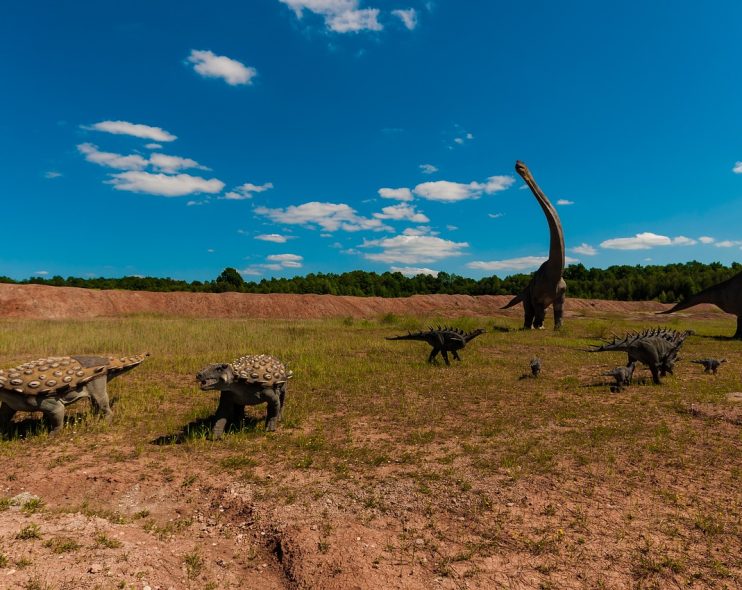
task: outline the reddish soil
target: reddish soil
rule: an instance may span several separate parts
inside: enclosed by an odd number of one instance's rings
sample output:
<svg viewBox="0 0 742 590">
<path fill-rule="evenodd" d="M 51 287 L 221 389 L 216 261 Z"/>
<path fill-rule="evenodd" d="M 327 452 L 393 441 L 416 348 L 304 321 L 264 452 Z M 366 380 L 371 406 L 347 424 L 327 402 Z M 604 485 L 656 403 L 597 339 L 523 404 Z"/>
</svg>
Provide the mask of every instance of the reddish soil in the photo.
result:
<svg viewBox="0 0 742 590">
<path fill-rule="evenodd" d="M 278 319 L 371 318 L 389 314 L 425 316 L 436 315 L 445 317 L 462 315 L 518 317 L 522 315 L 521 305 L 505 311 L 499 309 L 509 301 L 510 296 L 422 295 L 405 298 L 388 298 L 321 295 L 214 293 L 163 293 L 115 290 L 100 290 L 34 285 L 0 284 L 0 318 L 53 319 L 79 319 L 147 314 L 182 317 L 252 318 Z M 565 316 L 587 315 L 591 312 L 610 313 L 652 314 L 670 307 L 656 302 L 622 302 L 568 298 L 565 307 Z M 687 313 L 696 317 L 718 312 L 716 306 L 700 305 Z"/>
</svg>

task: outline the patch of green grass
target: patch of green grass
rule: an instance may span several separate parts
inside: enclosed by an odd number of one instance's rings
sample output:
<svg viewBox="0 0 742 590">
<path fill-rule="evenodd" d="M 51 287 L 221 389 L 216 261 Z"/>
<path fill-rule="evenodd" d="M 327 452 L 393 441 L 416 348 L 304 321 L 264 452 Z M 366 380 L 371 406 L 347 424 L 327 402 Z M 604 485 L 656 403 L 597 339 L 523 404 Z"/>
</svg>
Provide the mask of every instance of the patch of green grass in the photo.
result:
<svg viewBox="0 0 742 590">
<path fill-rule="evenodd" d="M 101 547 L 112 549 L 118 548 L 122 546 L 121 541 L 108 537 L 104 532 L 98 532 L 95 536 L 95 540 L 96 546 Z"/>
<path fill-rule="evenodd" d="M 183 556 L 183 562 L 186 567 L 188 579 L 196 579 L 203 569 L 204 563 L 204 559 L 196 550 Z"/>
<path fill-rule="evenodd" d="M 50 539 L 44 542 L 43 546 L 52 550 L 53 553 L 60 554 L 72 552 L 76 551 L 83 546 L 73 539 L 66 537 L 57 537 L 59 538 Z"/>
<path fill-rule="evenodd" d="M 28 540 L 39 539 L 41 538 L 41 534 L 39 525 L 35 524 L 30 524 L 23 528 L 16 534 L 15 538 L 21 540 Z"/>
<path fill-rule="evenodd" d="M 23 504 L 21 510 L 26 514 L 30 515 L 38 512 L 42 510 L 44 503 L 40 498 L 32 498 Z"/>
</svg>

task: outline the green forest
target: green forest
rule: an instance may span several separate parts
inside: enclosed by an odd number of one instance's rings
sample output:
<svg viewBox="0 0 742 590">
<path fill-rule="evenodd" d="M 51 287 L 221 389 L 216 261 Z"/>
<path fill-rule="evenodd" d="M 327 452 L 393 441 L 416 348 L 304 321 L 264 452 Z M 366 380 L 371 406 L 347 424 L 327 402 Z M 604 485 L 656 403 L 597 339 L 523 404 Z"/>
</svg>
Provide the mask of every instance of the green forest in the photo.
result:
<svg viewBox="0 0 742 590">
<path fill-rule="evenodd" d="M 381 273 L 357 271 L 338 274 L 312 273 L 303 276 L 245 281 L 235 268 L 226 268 L 212 281 L 185 281 L 165 278 L 129 276 L 118 278 L 86 278 L 57 276 L 16 281 L 8 277 L 0 276 L 0 283 L 33 284 L 100 289 L 116 289 L 167 292 L 175 291 L 316 294 L 391 297 L 401 297 L 422 294 L 508 295 L 520 292 L 530 280 L 530 274 L 515 274 L 502 279 L 496 276 L 485 277 L 478 280 L 440 271 L 437 276 L 425 275 L 407 277 L 398 272 Z M 625 301 L 656 300 L 665 303 L 680 301 L 692 294 L 729 278 L 742 271 L 742 264 L 734 263 L 729 267 L 716 263 L 705 264 L 694 261 L 661 266 L 619 265 L 604 269 L 588 268 L 581 264 L 570 265 L 565 269 L 564 276 L 568 286 L 568 296 L 574 297 Z"/>
</svg>

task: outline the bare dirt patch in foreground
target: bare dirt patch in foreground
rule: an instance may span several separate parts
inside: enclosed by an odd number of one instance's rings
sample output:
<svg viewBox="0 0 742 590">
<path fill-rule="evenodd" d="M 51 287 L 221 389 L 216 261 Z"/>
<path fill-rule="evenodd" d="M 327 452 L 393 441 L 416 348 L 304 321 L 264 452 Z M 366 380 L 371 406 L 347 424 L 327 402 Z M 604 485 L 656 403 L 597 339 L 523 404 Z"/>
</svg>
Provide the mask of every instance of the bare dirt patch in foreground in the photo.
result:
<svg viewBox="0 0 742 590">
<path fill-rule="evenodd" d="M 686 341 L 684 357 L 728 357 L 718 376 L 704 375 L 700 367 L 682 362 L 662 386 L 636 385 L 612 395 L 600 373 L 625 361 L 625 354 L 586 354 L 587 344 L 602 336 L 657 323 L 655 303 L 572 302 L 564 331 L 491 331 L 471 343 L 453 366 L 428 366 L 426 344 L 386 341 L 383 337 L 425 325 L 430 315 L 469 329 L 479 325 L 516 329 L 521 314 L 498 316 L 487 307 L 448 306 L 455 298 L 434 296 L 430 313 L 410 301 L 398 309 L 375 309 L 359 321 L 342 306 L 335 319 L 294 319 L 282 306 L 280 319 L 182 318 L 144 308 L 98 319 L 5 319 L 0 322 L 0 367 L 45 354 L 151 351 L 144 365 L 111 383 L 115 417 L 110 427 L 94 419 L 83 401 L 69 408 L 69 421 L 60 438 L 48 439 L 35 415 L 20 416 L 14 436 L 0 444 L 0 588 L 71 590 L 81 588 L 194 589 L 248 588 L 291 590 L 611 588 L 742 588 L 742 438 L 734 392 L 741 392 L 742 343 L 713 337 L 733 331 L 734 321 L 716 311 L 666 320 L 699 333 Z M 203 365 L 259 350 L 289 359 L 296 374 L 289 386 L 285 418 L 275 435 L 263 431 L 264 407 L 252 408 L 245 426 L 215 443 L 204 438 L 217 395 L 199 391 L 192 377 Z M 533 355 L 543 360 L 539 379 L 520 378 Z"/>
</svg>

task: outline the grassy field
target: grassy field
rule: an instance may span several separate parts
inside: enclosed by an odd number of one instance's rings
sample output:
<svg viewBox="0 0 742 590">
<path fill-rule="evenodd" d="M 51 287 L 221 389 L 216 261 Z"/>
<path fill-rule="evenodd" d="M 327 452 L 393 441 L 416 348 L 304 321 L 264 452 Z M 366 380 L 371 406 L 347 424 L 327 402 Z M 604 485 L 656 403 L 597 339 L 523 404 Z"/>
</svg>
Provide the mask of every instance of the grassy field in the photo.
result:
<svg viewBox="0 0 742 590">
<path fill-rule="evenodd" d="M 428 346 L 421 342 L 387 342 L 384 337 L 445 322 L 389 316 L 375 320 L 292 321 L 264 320 L 177 320 L 146 317 L 89 321 L 3 321 L 0 325 L 0 367 L 47 355 L 150 352 L 153 356 L 137 369 L 110 383 L 115 417 L 109 426 L 94 419 L 85 401 L 68 408 L 68 423 L 61 438 L 50 439 L 36 416 L 24 416 L 0 446 L 8 481 L 4 502 L 21 487 L 42 489 L 41 516 L 93 506 L 97 514 L 112 514 L 162 539 L 188 537 L 200 495 L 218 488 L 239 489 L 257 519 L 271 524 L 282 545 L 277 557 L 286 588 L 347 588 L 359 576 L 389 588 L 742 588 L 742 437 L 739 402 L 729 401 L 728 394 L 742 391 L 742 343 L 713 336 L 733 330 L 728 320 L 699 320 L 665 325 L 696 330 L 681 352 L 684 361 L 701 357 L 727 357 L 717 376 L 704 375 L 701 366 L 682 361 L 661 386 L 654 386 L 644 366 L 635 375 L 636 384 L 620 393 L 610 393 L 602 372 L 625 363 L 625 354 L 584 352 L 597 339 L 648 325 L 619 318 L 571 319 L 562 331 L 519 331 L 512 320 L 445 320 L 462 328 L 487 327 L 488 333 L 474 340 L 451 367 L 427 365 Z M 259 352 L 274 354 L 289 364 L 296 376 L 289 384 L 283 422 L 274 435 L 263 432 L 264 406 L 250 408 L 246 426 L 217 442 L 208 441 L 209 418 L 216 408 L 216 393 L 199 391 L 193 375 L 205 365 Z M 193 495 L 180 529 L 167 519 L 141 518 L 121 507 L 117 494 L 128 484 L 144 481 Z M 43 480 L 73 478 L 91 470 L 123 474 L 107 499 L 82 487 L 60 493 Z M 181 555 L 190 588 L 222 587 L 196 550 Z M 17 560 L 8 531 L 0 539 L 0 574 Z M 541 358 L 543 369 L 538 380 L 527 376 L 531 357 Z M 37 541 L 36 559 L 60 546 Z M 140 587 L 124 577 L 110 587 Z"/>
</svg>

